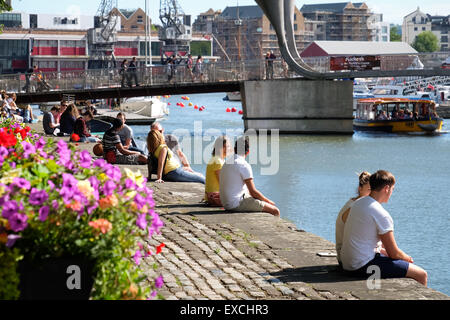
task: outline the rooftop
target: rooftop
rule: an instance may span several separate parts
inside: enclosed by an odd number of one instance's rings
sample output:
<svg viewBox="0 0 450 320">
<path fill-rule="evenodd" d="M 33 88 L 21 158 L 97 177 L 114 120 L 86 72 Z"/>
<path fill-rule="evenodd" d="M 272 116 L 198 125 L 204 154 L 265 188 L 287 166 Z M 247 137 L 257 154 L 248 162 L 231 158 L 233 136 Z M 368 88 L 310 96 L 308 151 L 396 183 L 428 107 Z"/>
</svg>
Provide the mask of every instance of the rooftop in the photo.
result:
<svg viewBox="0 0 450 320">
<path fill-rule="evenodd" d="M 262 10 L 259 6 L 255 5 L 256 6 L 252 6 L 226 7 L 225 9 L 221 15 L 223 18 L 233 19 L 237 19 L 238 17 L 238 8 L 239 10 L 239 18 L 249 19 L 262 18 L 264 14 Z"/>
<path fill-rule="evenodd" d="M 318 11 L 329 12 L 337 13 L 345 11 L 343 10 L 351 5 L 356 8 L 360 8 L 362 6 L 366 4 L 364 3 L 359 3 L 343 2 L 341 3 L 335 3 L 317 4 L 303 5 L 301 9 L 299 10 L 303 13 L 313 13 Z"/>
<path fill-rule="evenodd" d="M 312 49 L 318 47 L 324 51 L 327 55 L 385 55 L 408 54 L 417 54 L 418 52 L 407 43 L 403 42 L 381 42 L 359 41 L 315 41 L 306 48 L 302 54 L 302 56 Z"/>
</svg>

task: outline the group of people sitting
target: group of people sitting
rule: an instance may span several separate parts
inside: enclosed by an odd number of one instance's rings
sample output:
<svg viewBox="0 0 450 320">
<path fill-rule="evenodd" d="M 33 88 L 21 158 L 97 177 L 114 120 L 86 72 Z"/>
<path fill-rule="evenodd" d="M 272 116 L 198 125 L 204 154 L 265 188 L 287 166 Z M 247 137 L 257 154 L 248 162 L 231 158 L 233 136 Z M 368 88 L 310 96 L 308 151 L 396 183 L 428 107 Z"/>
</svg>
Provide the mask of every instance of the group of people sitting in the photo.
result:
<svg viewBox="0 0 450 320">
<path fill-rule="evenodd" d="M 381 279 L 390 278 L 411 278 L 426 286 L 427 282 L 427 271 L 414 264 L 413 258 L 405 253 L 397 246 L 394 235 L 394 224 L 389 212 L 384 209 L 381 204 L 388 202 L 395 187 L 395 177 L 388 171 L 380 170 L 372 174 L 365 172 L 361 173 L 359 177 L 358 195 L 347 202 L 340 211 L 336 220 L 336 247 L 338 263 L 343 270 L 350 275 L 368 279 L 376 270 Z"/>
<path fill-rule="evenodd" d="M 90 106 L 86 106 L 81 115 L 75 103 L 68 103 L 62 100 L 61 105 L 53 106 L 49 112 L 45 112 L 43 118 L 43 125 L 45 133 L 48 134 L 58 136 L 70 136 L 75 133 L 78 137 L 77 142 L 99 142 L 102 140 L 98 137 L 91 135 L 88 123 L 94 119 L 94 111 L 95 109 Z"/>
<path fill-rule="evenodd" d="M 193 171 L 175 136 L 170 134 L 165 134 L 162 125 L 158 122 L 153 123 L 147 137 L 147 143 L 148 155 L 138 148 L 132 145 L 133 137 L 132 129 L 125 124 L 125 115 L 120 112 L 112 122 L 112 127 L 104 134 L 102 143 L 94 146 L 94 154 L 102 157 L 110 163 L 114 164 L 137 165 L 149 164 L 149 177 L 153 171 L 156 175 L 156 183 L 173 182 L 197 182 L 205 185 L 205 201 L 212 206 L 223 207 L 228 210 L 242 212 L 266 212 L 279 217 L 280 212 L 273 202 L 256 189 L 253 179 L 252 168 L 245 158 L 250 152 L 249 138 L 242 137 L 236 140 L 233 153 L 228 136 L 221 136 L 216 139 L 212 153 L 212 157 L 206 168 L 206 177 L 201 173 Z"/>
<path fill-rule="evenodd" d="M 24 123 L 32 123 L 35 119 L 33 114 L 31 105 L 27 104 L 24 105 L 20 104 L 16 104 L 16 100 L 17 98 L 16 93 L 6 93 L 4 90 L 0 92 L 0 117 L 4 119 L 13 119 L 17 122 Z"/>
</svg>

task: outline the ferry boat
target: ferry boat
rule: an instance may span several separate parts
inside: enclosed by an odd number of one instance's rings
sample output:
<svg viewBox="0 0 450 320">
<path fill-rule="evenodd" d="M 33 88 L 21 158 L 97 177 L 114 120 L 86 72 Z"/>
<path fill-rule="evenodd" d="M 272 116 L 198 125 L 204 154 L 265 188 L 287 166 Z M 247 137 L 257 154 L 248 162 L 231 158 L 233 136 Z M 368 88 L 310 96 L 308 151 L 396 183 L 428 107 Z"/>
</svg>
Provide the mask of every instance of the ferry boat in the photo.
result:
<svg viewBox="0 0 450 320">
<path fill-rule="evenodd" d="M 367 99 L 359 99 L 357 105 L 356 116 L 353 122 L 353 129 L 356 131 L 368 131 L 377 132 L 400 133 L 423 132 L 423 133 L 440 132 L 443 124 L 443 119 L 438 116 L 436 112 L 436 105 L 434 101 L 430 100 L 407 98 L 369 98 Z"/>
</svg>

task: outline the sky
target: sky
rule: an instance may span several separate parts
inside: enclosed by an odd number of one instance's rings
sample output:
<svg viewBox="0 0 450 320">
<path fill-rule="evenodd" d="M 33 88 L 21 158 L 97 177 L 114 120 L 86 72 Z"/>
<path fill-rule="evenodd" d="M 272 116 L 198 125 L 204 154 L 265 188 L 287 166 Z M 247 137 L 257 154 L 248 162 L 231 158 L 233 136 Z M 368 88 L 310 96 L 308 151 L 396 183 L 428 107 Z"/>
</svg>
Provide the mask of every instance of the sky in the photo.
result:
<svg viewBox="0 0 450 320">
<path fill-rule="evenodd" d="M 351 2 L 365 2 L 374 13 L 382 13 L 384 17 L 384 21 L 396 24 L 402 24 L 403 17 L 414 11 L 419 7 L 422 12 L 434 15 L 450 15 L 450 0 L 444 0 L 357 0 Z M 30 13 L 55 13 L 59 14 L 79 12 L 83 15 L 95 15 L 100 4 L 101 0 L 38 0 L 12 0 L 13 10 Z M 210 8 L 223 10 L 228 6 L 236 6 L 238 2 L 239 6 L 252 5 L 256 5 L 255 0 L 210 0 L 206 3 L 198 0 L 178 0 L 179 4 L 185 13 L 193 16 L 193 22 L 197 15 L 208 10 Z M 145 0 L 116 0 L 120 9 L 134 9 L 140 7 L 144 10 L 145 4 Z M 148 4 L 151 18 L 157 24 L 159 24 L 159 10 L 160 0 L 148 0 Z M 305 4 L 348 2 L 344 0 L 321 0 L 303 1 L 297 0 L 296 3 L 299 9 Z"/>
</svg>

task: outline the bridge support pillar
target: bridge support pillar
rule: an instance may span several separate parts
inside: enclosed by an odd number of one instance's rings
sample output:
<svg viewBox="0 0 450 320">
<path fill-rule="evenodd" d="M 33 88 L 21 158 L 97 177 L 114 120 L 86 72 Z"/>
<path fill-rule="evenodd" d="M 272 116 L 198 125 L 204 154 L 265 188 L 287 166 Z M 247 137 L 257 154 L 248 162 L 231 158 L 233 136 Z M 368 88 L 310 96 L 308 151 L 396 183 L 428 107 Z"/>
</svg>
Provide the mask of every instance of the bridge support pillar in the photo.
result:
<svg viewBox="0 0 450 320">
<path fill-rule="evenodd" d="M 279 129 L 280 133 L 293 134 L 353 134 L 352 122 L 353 118 L 353 81 L 345 81 L 287 79 L 285 80 L 259 81 L 246 81 L 241 84 L 241 93 L 243 106 L 245 130 L 252 129 L 258 130 L 267 129 Z"/>
</svg>

